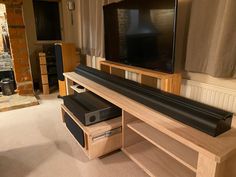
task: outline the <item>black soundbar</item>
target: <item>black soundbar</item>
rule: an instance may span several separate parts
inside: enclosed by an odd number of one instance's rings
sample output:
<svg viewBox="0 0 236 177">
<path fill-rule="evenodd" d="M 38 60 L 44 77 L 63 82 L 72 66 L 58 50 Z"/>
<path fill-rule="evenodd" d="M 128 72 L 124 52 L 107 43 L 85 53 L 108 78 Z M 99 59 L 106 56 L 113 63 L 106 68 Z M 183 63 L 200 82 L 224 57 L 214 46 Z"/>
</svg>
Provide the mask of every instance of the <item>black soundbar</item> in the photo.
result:
<svg viewBox="0 0 236 177">
<path fill-rule="evenodd" d="M 233 113 L 228 112 L 211 106 L 188 99 L 184 97 L 179 96 L 146 86 L 133 81 L 132 81 L 94 69 L 83 65 L 79 65 L 76 69 L 75 72 L 81 75 L 106 87 L 124 95 L 153 109 L 183 123 L 215 137 L 225 132 L 231 128 Z"/>
</svg>

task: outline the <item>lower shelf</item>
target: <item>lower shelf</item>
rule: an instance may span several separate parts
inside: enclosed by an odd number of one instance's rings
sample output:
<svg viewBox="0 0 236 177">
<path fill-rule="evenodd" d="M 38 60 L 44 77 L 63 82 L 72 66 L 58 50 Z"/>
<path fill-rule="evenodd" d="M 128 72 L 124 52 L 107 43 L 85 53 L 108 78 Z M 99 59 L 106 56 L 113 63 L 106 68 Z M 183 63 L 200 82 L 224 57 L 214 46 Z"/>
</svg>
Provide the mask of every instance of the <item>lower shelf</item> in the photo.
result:
<svg viewBox="0 0 236 177">
<path fill-rule="evenodd" d="M 162 151 L 147 141 L 145 140 L 143 141 L 138 143 L 122 149 L 122 151 L 134 161 L 147 173 L 151 176 L 160 177 L 195 177 L 196 173 L 186 167 L 173 158 Z"/>
<path fill-rule="evenodd" d="M 69 119 L 71 119 L 76 126 L 71 129 L 71 130 L 67 127 L 69 131 L 75 139 L 78 142 L 78 141 L 75 137 L 71 131 L 81 129 L 83 133 L 84 137 L 84 148 L 82 144 L 82 146 L 78 143 L 79 145 L 83 150 L 90 160 L 104 155 L 116 150 L 120 149 L 121 147 L 122 141 L 121 143 L 122 138 L 121 133 L 122 130 L 121 125 L 121 117 L 114 118 L 106 121 L 99 122 L 99 123 L 88 126 L 84 126 L 74 114 L 67 109 L 65 105 L 61 105 L 62 117 L 63 122 L 65 122 L 65 114 L 69 115 Z"/>
</svg>

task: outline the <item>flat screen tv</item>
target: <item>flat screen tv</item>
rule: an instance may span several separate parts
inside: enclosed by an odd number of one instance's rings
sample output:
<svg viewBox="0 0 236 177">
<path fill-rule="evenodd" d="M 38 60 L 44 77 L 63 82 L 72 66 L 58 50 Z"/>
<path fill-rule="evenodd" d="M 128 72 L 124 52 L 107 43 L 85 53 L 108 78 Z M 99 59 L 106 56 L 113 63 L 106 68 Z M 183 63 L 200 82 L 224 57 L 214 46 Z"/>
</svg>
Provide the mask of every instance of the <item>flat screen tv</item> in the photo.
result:
<svg viewBox="0 0 236 177">
<path fill-rule="evenodd" d="M 174 73 L 175 49 L 175 42 L 177 7 L 177 0 L 125 0 L 120 2 L 106 5 L 103 7 L 104 17 L 105 39 L 105 56 L 107 60 L 150 69 L 156 70 L 168 73 Z"/>
</svg>

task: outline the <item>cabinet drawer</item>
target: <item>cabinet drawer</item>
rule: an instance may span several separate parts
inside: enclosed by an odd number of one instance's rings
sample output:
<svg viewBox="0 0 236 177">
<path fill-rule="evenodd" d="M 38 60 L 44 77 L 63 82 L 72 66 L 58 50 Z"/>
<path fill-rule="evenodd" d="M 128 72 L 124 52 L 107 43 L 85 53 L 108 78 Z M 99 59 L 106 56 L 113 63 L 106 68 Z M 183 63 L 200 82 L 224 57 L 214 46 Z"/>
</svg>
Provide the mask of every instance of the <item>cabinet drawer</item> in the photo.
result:
<svg viewBox="0 0 236 177">
<path fill-rule="evenodd" d="M 121 148 L 121 144 L 122 136 L 121 131 L 122 131 L 121 127 L 119 127 L 112 130 L 105 132 L 102 134 L 97 135 L 93 136 L 89 136 L 88 139 L 89 158 L 92 159 L 104 155 L 113 151 Z"/>
</svg>

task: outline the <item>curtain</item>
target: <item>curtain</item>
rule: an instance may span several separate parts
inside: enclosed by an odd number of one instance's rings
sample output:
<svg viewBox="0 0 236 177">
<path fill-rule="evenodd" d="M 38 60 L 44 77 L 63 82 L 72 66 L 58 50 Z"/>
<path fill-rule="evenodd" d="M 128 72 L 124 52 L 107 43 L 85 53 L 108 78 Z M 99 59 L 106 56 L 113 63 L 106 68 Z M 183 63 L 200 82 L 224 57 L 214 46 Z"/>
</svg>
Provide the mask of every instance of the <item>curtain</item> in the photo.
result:
<svg viewBox="0 0 236 177">
<path fill-rule="evenodd" d="M 113 2 L 117 2 L 120 0 L 77 0 L 79 1 L 78 5 L 79 13 L 79 23 L 78 28 L 79 45 L 82 54 L 86 54 L 91 56 L 104 57 L 104 51 L 105 53 L 104 44 L 104 33 L 103 12 L 103 5 L 105 5 Z"/>
<path fill-rule="evenodd" d="M 235 21 L 236 13 L 236 0 L 193 0 L 191 12 L 189 32 L 187 48 L 186 62 L 185 69 L 188 71 L 206 73 L 216 77 L 236 77 L 236 19 Z"/>
</svg>

